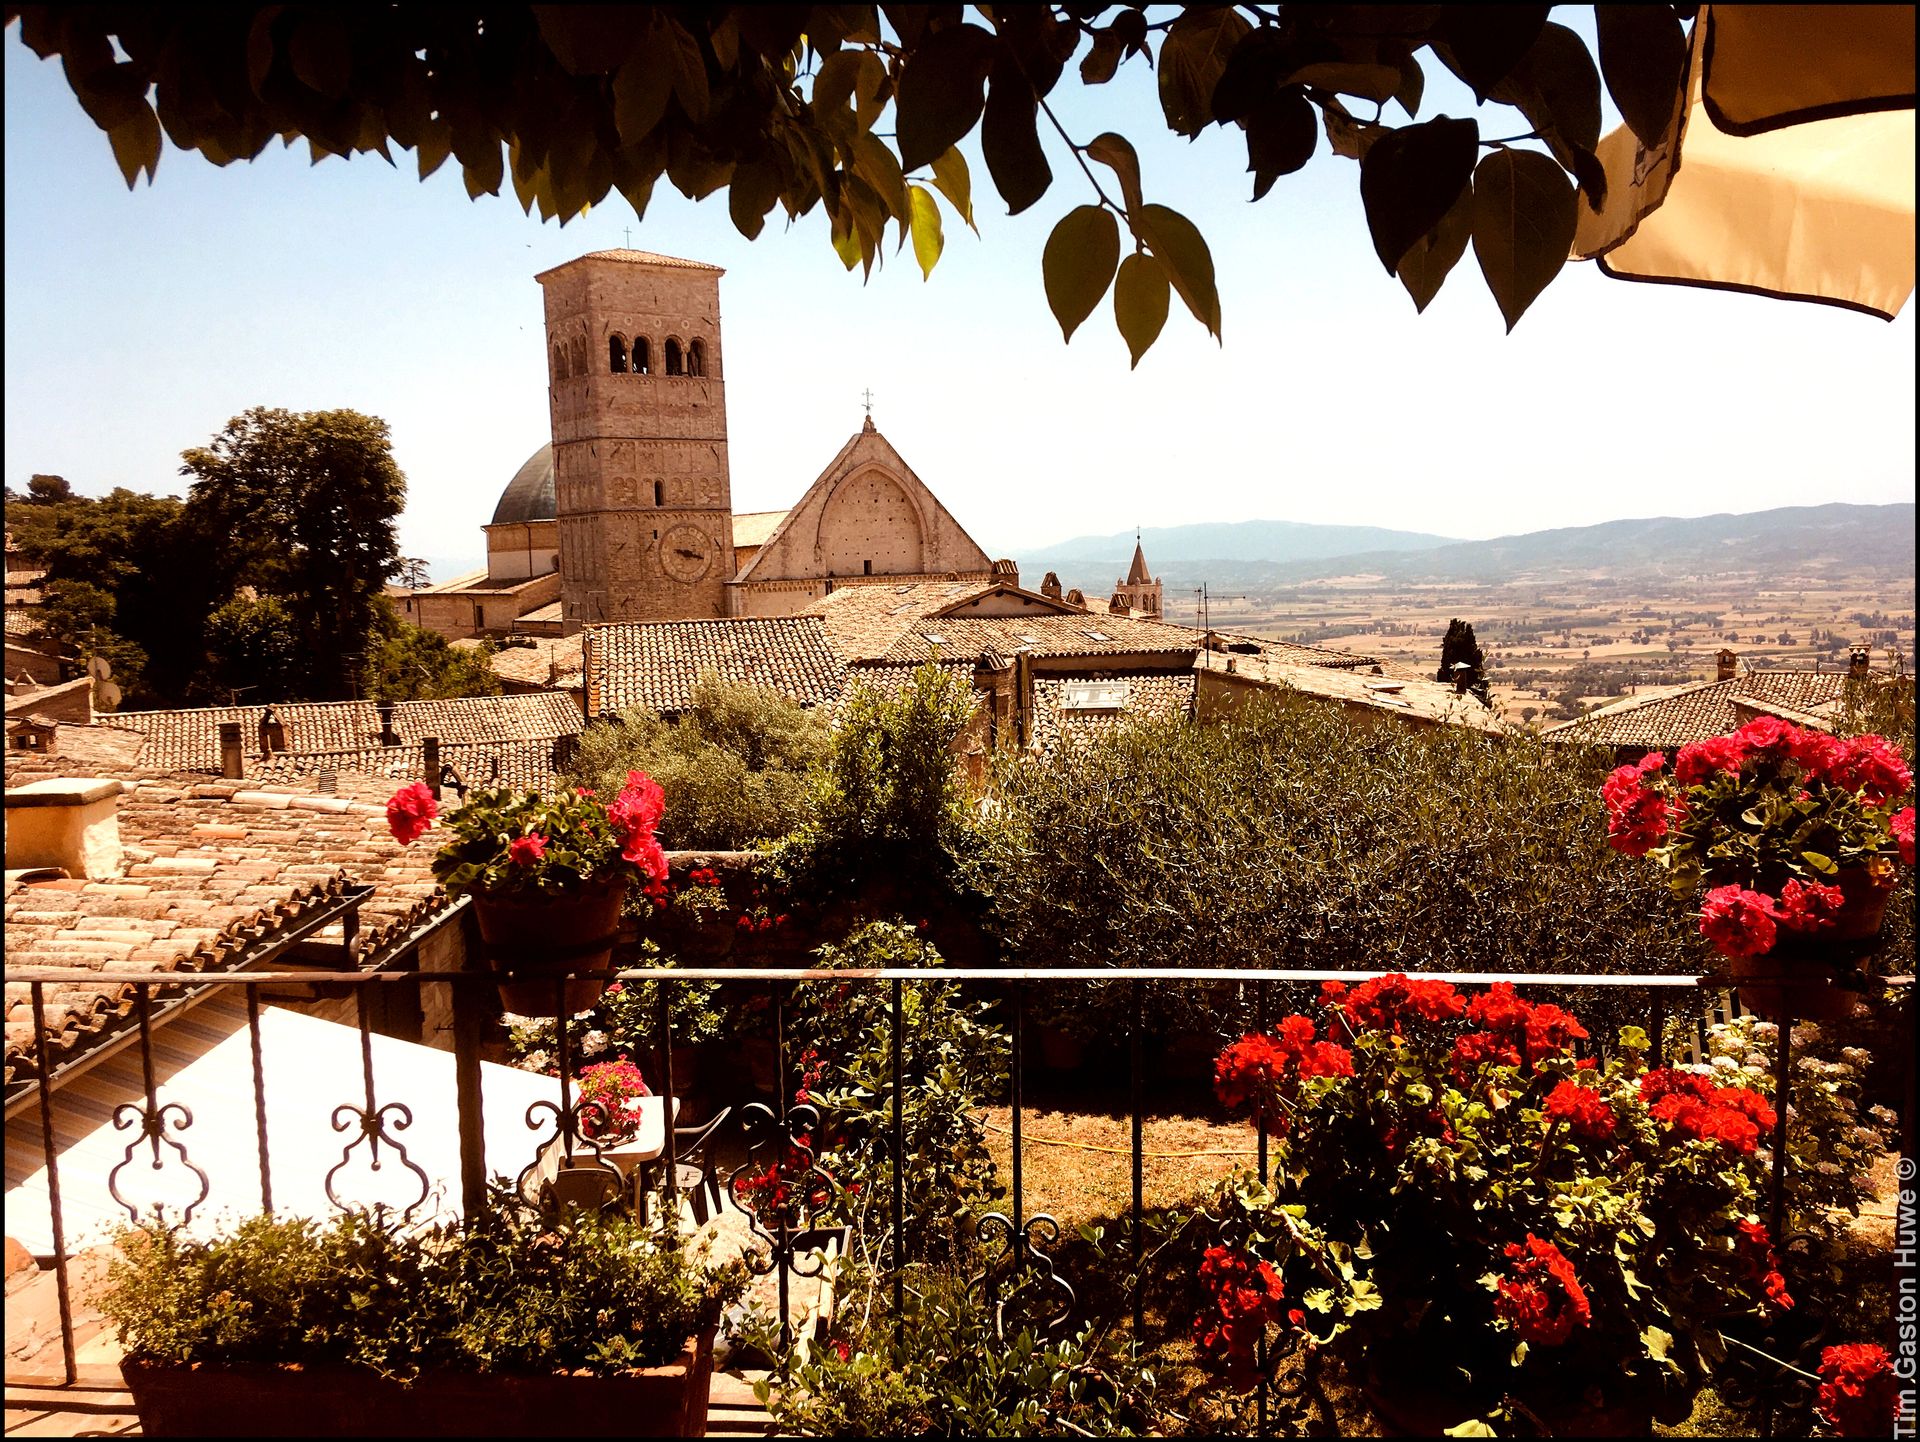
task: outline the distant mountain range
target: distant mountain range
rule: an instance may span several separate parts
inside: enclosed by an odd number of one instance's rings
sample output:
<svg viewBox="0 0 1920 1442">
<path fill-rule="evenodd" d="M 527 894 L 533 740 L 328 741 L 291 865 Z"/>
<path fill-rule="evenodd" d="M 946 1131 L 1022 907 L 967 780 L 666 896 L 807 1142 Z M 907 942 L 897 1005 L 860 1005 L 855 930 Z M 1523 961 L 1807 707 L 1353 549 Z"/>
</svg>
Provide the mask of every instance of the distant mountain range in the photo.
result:
<svg viewBox="0 0 1920 1442">
<path fill-rule="evenodd" d="M 1798 573 L 1888 572 L 1912 576 L 1915 568 L 1915 504 L 1862 505 L 1834 504 L 1692 518 L 1631 519 L 1466 542 L 1418 533 L 1270 521 L 1187 526 L 1142 531 L 1148 565 L 1172 588 L 1186 589 L 1204 580 L 1217 592 L 1236 586 L 1266 589 L 1339 576 L 1372 576 L 1388 583 L 1549 581 L 1567 577 L 1679 576 L 1735 572 Z M 1046 570 L 1056 570 L 1066 586 L 1104 593 L 1124 574 L 1133 550 L 1132 532 L 1115 536 L 1085 537 L 1016 554 L 1024 585 L 1036 586 Z"/>
</svg>

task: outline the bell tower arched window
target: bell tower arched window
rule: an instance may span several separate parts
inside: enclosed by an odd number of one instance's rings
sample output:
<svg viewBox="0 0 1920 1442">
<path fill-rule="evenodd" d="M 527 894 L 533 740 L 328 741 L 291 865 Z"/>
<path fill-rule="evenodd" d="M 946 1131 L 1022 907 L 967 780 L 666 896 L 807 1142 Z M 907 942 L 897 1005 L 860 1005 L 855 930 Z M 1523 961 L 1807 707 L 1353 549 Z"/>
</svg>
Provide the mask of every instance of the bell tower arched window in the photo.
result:
<svg viewBox="0 0 1920 1442">
<path fill-rule="evenodd" d="M 631 373 L 643 375 L 651 374 L 650 342 L 644 337 L 636 336 L 632 342 L 631 363 Z"/>
<path fill-rule="evenodd" d="M 689 345 L 687 357 L 687 372 L 690 376 L 703 377 L 706 373 L 704 341 L 695 338 Z"/>
<path fill-rule="evenodd" d="M 609 337 L 609 368 L 611 373 L 616 374 L 626 373 L 628 367 L 626 346 L 622 337 L 616 334 Z"/>
<path fill-rule="evenodd" d="M 653 482 L 654 502 L 656 507 L 664 507 L 664 481 L 657 480 Z"/>
<path fill-rule="evenodd" d="M 556 342 L 552 349 L 552 372 L 554 381 L 563 381 L 569 378 L 569 373 L 566 354 L 563 344 Z"/>
<path fill-rule="evenodd" d="M 684 375 L 682 351 L 677 340 L 670 338 L 664 342 L 665 373 L 668 377 Z"/>
</svg>

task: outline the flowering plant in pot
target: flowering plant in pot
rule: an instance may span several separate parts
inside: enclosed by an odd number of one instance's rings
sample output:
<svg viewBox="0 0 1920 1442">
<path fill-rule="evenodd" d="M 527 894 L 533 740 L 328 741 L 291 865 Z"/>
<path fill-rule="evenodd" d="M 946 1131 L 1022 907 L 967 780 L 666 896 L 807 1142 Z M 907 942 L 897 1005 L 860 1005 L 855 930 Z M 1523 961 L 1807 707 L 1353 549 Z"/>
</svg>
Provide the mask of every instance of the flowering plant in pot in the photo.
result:
<svg viewBox="0 0 1920 1442">
<path fill-rule="evenodd" d="M 1266 1119 L 1274 1147 L 1271 1185 L 1240 1178 L 1219 1197 L 1220 1239 L 1200 1278 L 1210 1301 L 1196 1324 L 1197 1341 L 1231 1381 L 1250 1382 L 1262 1343 L 1271 1362 L 1303 1343 L 1336 1343 L 1356 1365 L 1383 1421 L 1419 1433 L 1525 1407 L 1558 1431 L 1597 1432 L 1644 1425 L 1651 1411 L 1682 1416 L 1723 1348 L 1720 1323 L 1791 1306 L 1758 1205 L 1765 1185 L 1756 1147 L 1775 1117 L 1759 1092 L 1646 1063 L 1647 1037 L 1624 1028 L 1619 1055 L 1603 1066 L 1576 1054 L 1587 1030 L 1559 1005 L 1529 1003 L 1505 983 L 1471 997 L 1444 981 L 1389 975 L 1349 990 L 1329 982 L 1319 1018 L 1299 1014 L 1226 1047 L 1217 1062 L 1216 1091 L 1230 1109 Z"/>
<path fill-rule="evenodd" d="M 439 822 L 446 835 L 432 863 L 435 877 L 449 896 L 472 895 L 482 940 L 496 967 L 518 971 L 591 972 L 608 966 L 623 898 L 634 883 L 651 902 L 663 898 L 668 862 L 655 832 L 665 806 L 661 788 L 642 772 L 634 771 L 611 804 L 582 788 L 548 796 L 505 790 L 478 791 Z M 602 994 L 601 981 L 567 981 L 562 997 L 554 981 L 522 978 L 500 983 L 504 1009 L 527 1017 L 583 1012 Z M 430 788 L 419 782 L 399 790 L 387 804 L 389 826 L 401 844 L 410 844 L 432 827 L 440 812 Z"/>
<path fill-rule="evenodd" d="M 1743 995 L 1762 1015 L 1842 1015 L 1851 1010 L 1851 995 L 1834 991 L 1818 966 L 1833 955 L 1833 943 L 1865 940 L 1877 934 L 1895 879 L 1895 859 L 1913 864 L 1913 807 L 1899 805 L 1912 787 L 1911 771 L 1883 736 L 1866 735 L 1845 739 L 1763 715 L 1731 734 L 1684 745 L 1667 771 L 1665 754 L 1657 751 L 1614 771 L 1603 787 L 1612 846 L 1630 856 L 1647 856 L 1668 870 L 1676 892 L 1701 894 L 1699 930 L 1740 976 L 1769 978 L 1743 986 Z M 1812 963 L 1805 986 L 1791 986 L 1789 974 Z"/>
</svg>

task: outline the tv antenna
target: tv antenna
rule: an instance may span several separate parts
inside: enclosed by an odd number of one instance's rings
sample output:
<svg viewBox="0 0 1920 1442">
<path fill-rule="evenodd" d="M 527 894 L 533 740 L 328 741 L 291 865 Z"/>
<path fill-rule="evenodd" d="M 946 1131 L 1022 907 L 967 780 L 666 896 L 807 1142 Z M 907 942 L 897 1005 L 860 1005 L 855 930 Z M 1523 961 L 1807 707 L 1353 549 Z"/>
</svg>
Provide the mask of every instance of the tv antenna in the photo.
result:
<svg viewBox="0 0 1920 1442">
<path fill-rule="evenodd" d="M 1207 583 L 1203 582 L 1192 590 L 1196 597 L 1197 618 L 1205 636 L 1211 638 L 1210 609 L 1211 594 Z M 1250 598 L 1243 595 L 1221 596 L 1222 600 L 1245 600 Z M 1203 643 L 1203 658 L 1208 654 L 1207 649 Z M 1203 665 L 1210 664 L 1203 660 Z"/>
</svg>

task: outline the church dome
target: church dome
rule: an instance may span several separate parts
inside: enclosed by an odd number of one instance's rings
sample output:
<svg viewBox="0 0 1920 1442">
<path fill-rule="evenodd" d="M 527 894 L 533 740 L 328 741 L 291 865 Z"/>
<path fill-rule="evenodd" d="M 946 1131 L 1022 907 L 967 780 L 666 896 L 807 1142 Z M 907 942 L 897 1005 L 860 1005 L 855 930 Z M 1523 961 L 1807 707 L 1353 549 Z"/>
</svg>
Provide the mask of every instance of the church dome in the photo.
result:
<svg viewBox="0 0 1920 1442">
<path fill-rule="evenodd" d="M 556 519 L 554 455 L 551 444 L 544 444 L 520 467 L 500 497 L 490 524 L 512 524 Z"/>
</svg>

